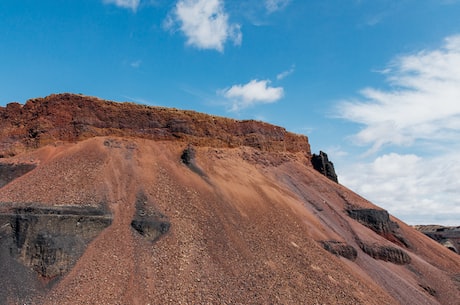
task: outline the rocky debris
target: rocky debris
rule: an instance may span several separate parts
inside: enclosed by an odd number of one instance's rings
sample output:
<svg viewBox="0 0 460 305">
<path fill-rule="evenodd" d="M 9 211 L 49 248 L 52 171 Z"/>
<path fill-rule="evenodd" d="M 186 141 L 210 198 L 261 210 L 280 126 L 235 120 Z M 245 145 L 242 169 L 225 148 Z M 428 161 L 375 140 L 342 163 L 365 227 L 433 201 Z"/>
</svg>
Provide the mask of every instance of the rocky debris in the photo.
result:
<svg viewBox="0 0 460 305">
<path fill-rule="evenodd" d="M 397 223 L 390 220 L 389 214 L 386 210 L 378 209 L 361 209 L 363 208 L 356 209 L 350 208 L 346 210 L 349 216 L 388 240 L 401 246 L 409 247 L 409 243 L 402 235 L 399 231 L 399 227 Z"/>
<path fill-rule="evenodd" d="M 358 254 L 356 249 L 352 246 L 343 242 L 333 240 L 330 240 L 326 241 L 322 241 L 320 242 L 325 250 L 335 255 L 341 256 L 348 259 L 352 261 L 356 260 Z"/>
<path fill-rule="evenodd" d="M 329 161 L 328 157 L 326 153 L 322 151 L 320 151 L 319 155 L 315 154 L 313 154 L 311 158 L 311 162 L 314 168 L 319 172 L 330 179 L 331 180 L 337 183 L 338 183 L 338 178 L 334 168 L 333 162 Z"/>
<path fill-rule="evenodd" d="M 450 250 L 460 255 L 460 226 L 451 226 L 429 225 L 417 225 L 413 227 L 419 231 L 436 241 L 443 245 Z"/>
<path fill-rule="evenodd" d="M 379 260 L 387 261 L 399 265 L 403 265 L 410 264 L 411 260 L 410 256 L 404 251 L 398 248 L 390 246 L 386 246 L 375 244 L 367 244 L 363 242 L 359 242 L 359 247 L 360 245 L 361 250 L 373 258 Z"/>
<path fill-rule="evenodd" d="M 29 164 L 18 164 L 4 163 L 0 163 L 0 188 L 4 186 L 19 177 L 23 175 L 36 168 L 36 165 L 31 163 Z"/>
<path fill-rule="evenodd" d="M 28 207 L 24 208 L 15 208 L 9 212 L 0 214 L 0 247 L 9 249 L 9 255 L 24 266 L 34 271 L 43 279 L 49 280 L 62 275 L 69 271 L 83 253 L 90 241 L 96 237 L 102 230 L 110 225 L 113 217 L 96 208 L 86 207 L 54 207 L 50 208 L 36 207 Z M 0 260 L 0 264 L 8 260 L 4 258 Z"/>
<path fill-rule="evenodd" d="M 25 105 L 11 103 L 4 107 L 0 107 L 0 156 L 4 157 L 13 155 L 27 149 L 40 147 L 58 141 L 77 141 L 96 136 L 124 136 L 144 138 L 156 140 L 179 140 L 199 146 L 226 147 L 231 147 L 249 146 L 264 151 L 273 151 L 302 152 L 309 156 L 311 152 L 307 137 L 287 132 L 284 128 L 253 120 L 241 121 L 208 115 L 191 111 L 187 111 L 158 107 L 151 107 L 129 103 L 121 103 L 111 102 L 92 97 L 66 93 L 64 94 L 54 94 L 47 97 L 28 100 Z"/>
<path fill-rule="evenodd" d="M 161 236 L 167 233 L 170 227 L 170 223 L 166 217 L 166 216 L 158 212 L 149 210 L 147 207 L 147 198 L 144 193 L 140 192 L 137 196 L 136 203 L 136 212 L 134 217 L 131 223 L 131 227 L 137 232 L 148 240 L 152 242 L 156 240 Z"/>
</svg>

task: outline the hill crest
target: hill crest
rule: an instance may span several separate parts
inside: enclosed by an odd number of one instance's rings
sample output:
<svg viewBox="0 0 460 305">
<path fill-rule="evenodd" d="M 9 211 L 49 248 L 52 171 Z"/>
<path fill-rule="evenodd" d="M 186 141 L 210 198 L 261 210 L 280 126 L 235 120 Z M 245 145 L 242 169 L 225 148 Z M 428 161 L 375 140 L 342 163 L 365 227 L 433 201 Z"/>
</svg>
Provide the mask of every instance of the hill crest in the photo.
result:
<svg viewBox="0 0 460 305">
<path fill-rule="evenodd" d="M 0 108 L 0 156 L 11 156 L 30 148 L 37 148 L 58 141 L 77 141 L 97 136 L 116 136 L 144 138 L 154 140 L 178 140 L 198 146 L 227 147 L 227 148 L 245 146 L 256 148 L 263 151 L 280 152 L 304 152 L 307 156 L 311 155 L 310 147 L 307 136 L 292 133 L 281 127 L 254 120 L 237 120 L 190 111 L 162 107 L 146 106 L 126 102 L 122 103 L 108 101 L 93 97 L 66 93 L 28 100 L 24 105 L 14 102 Z"/>
</svg>

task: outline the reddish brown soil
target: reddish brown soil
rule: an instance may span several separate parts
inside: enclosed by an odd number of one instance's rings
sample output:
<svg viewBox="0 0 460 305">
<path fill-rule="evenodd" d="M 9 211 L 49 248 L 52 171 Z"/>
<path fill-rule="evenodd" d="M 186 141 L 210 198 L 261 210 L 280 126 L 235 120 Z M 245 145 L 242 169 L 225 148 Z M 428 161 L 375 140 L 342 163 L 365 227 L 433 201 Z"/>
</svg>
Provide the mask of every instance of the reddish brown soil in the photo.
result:
<svg viewBox="0 0 460 305">
<path fill-rule="evenodd" d="M 267 138 L 263 147 L 228 144 L 213 145 L 215 141 L 196 141 L 196 164 L 204 175 L 199 175 L 181 162 L 181 154 L 191 140 L 202 137 L 187 135 L 175 140 L 134 137 L 130 131 L 129 136 L 84 137 L 77 142 L 53 142 L 52 146 L 41 143 L 37 149 L 32 149 L 18 136 L 21 149 L 15 150 L 15 156 L 1 159 L 2 162 L 15 163 L 33 162 L 38 167 L 0 188 L 0 202 L 27 205 L 100 206 L 113 214 L 113 223 L 92 242 L 73 268 L 54 283 L 33 299 L 36 304 L 435 304 L 460 305 L 459 277 L 460 273 L 460 257 L 395 218 L 411 247 L 403 249 L 347 216 L 346 207 L 377 208 L 373 204 L 316 172 L 310 165 L 310 150 L 284 149 L 275 150 Z M 130 226 L 136 210 L 136 196 L 140 191 L 147 196 L 147 208 L 165 215 L 171 223 L 169 231 L 154 242 L 147 241 Z M 358 240 L 371 244 L 400 248 L 411 256 L 410 264 L 400 265 L 374 259 L 359 249 Z M 319 241 L 334 240 L 344 242 L 354 247 L 359 252 L 354 262 L 325 251 Z M 19 304 L 20 298 L 11 294 L 9 304 Z M 1 274 L 0 282 L 8 281 L 8 274 Z M 309 142 L 299 136 L 302 146 Z M 44 134 L 41 139 L 55 139 Z"/>
</svg>

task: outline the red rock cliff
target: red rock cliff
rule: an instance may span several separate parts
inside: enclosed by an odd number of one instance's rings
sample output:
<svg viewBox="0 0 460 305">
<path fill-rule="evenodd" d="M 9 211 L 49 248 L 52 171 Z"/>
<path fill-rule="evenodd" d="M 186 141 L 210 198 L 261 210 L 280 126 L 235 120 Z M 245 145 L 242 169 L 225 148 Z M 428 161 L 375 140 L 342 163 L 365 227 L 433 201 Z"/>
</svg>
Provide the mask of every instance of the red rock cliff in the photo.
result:
<svg viewBox="0 0 460 305">
<path fill-rule="evenodd" d="M 249 146 L 265 151 L 288 152 L 305 152 L 309 157 L 311 153 L 307 137 L 287 132 L 284 128 L 253 120 L 241 121 L 208 115 L 191 111 L 186 111 L 169 108 L 144 106 L 131 103 L 118 103 L 81 95 L 66 94 L 54 94 L 47 97 L 28 100 L 24 105 L 17 103 L 11 103 L 4 107 L 0 107 L 0 156 L 10 156 L 29 148 L 36 148 L 57 141 L 77 141 L 96 136 L 105 136 L 109 135 L 138 137 L 159 140 L 179 140 L 199 146 L 228 147 Z"/>
</svg>

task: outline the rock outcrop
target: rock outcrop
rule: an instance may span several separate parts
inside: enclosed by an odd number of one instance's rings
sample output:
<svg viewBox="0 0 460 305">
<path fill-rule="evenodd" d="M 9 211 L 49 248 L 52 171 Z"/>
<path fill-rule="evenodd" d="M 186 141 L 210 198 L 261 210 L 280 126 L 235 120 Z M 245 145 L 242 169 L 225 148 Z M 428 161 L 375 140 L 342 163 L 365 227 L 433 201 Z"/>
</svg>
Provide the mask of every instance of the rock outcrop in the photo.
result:
<svg viewBox="0 0 460 305">
<path fill-rule="evenodd" d="M 409 247 L 409 243 L 402 235 L 399 230 L 399 225 L 395 222 L 390 220 L 389 214 L 386 210 L 376 209 L 364 209 L 360 208 L 358 209 L 348 208 L 347 212 L 349 216 L 375 232 L 390 241 L 397 244 L 405 247 Z"/>
<path fill-rule="evenodd" d="M 181 159 L 182 163 L 192 170 L 192 171 L 205 178 L 206 176 L 202 169 L 198 166 L 195 159 L 196 151 L 194 147 L 190 145 L 188 145 L 186 149 L 182 152 Z"/>
<path fill-rule="evenodd" d="M 429 237 L 443 245 L 450 250 L 460 255 L 460 226 L 451 226 L 429 225 L 415 225 L 415 229 L 423 233 Z"/>
<path fill-rule="evenodd" d="M 311 158 L 311 162 L 314 168 L 319 172 L 330 179 L 331 180 L 338 183 L 338 178 L 336 173 L 334 167 L 333 163 L 329 160 L 327 155 L 324 151 L 320 151 L 319 155 L 315 154 L 313 154 Z"/>
<path fill-rule="evenodd" d="M 9 249 L 9 255 L 23 265 L 34 271 L 45 280 L 50 280 L 62 275 L 70 270 L 85 250 L 86 246 L 105 228 L 111 224 L 112 220 L 110 215 L 97 208 L 85 207 L 63 207 L 50 208 L 36 207 L 13 208 L 10 212 L 0 214 L 0 239 L 1 247 Z M 0 264 L 8 262 L 9 258 L 3 257 Z"/>
<path fill-rule="evenodd" d="M 358 253 L 356 249 L 352 246 L 340 241 L 328 240 L 330 241 L 321 241 L 321 243 L 324 249 L 333 254 L 336 255 L 344 257 L 352 261 L 355 261 L 357 257 Z"/>
<path fill-rule="evenodd" d="M 367 244 L 361 242 L 360 247 L 364 252 L 373 258 L 379 260 L 387 261 L 396 264 L 401 265 L 405 265 L 411 263 L 411 259 L 409 255 L 404 251 L 398 248 L 390 246 L 385 246 L 374 244 Z"/>
<path fill-rule="evenodd" d="M 17 103 L 11 103 L 4 107 L 0 107 L 0 157 L 8 157 L 30 148 L 36 148 L 58 141 L 77 141 L 96 136 L 130 136 L 158 140 L 178 140 L 198 146 L 227 147 L 237 147 L 244 146 L 253 147 L 263 151 L 292 152 L 303 152 L 310 157 L 310 148 L 307 137 L 287 132 L 284 128 L 258 121 L 251 120 L 241 121 L 194 112 L 160 107 L 151 107 L 128 103 L 121 103 L 111 102 L 92 97 L 65 93 L 51 95 L 47 97 L 28 100 L 24 105 Z"/>
</svg>

